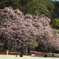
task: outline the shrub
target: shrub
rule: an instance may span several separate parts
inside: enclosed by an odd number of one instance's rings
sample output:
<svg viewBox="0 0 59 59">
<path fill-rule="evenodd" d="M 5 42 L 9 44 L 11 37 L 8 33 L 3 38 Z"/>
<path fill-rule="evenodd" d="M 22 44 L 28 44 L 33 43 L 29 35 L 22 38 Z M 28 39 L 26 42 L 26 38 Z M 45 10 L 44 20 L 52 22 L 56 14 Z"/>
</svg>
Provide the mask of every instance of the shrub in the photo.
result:
<svg viewBox="0 0 59 59">
<path fill-rule="evenodd" d="M 54 19 L 52 22 L 52 27 L 58 29 L 59 29 L 59 19 Z"/>
</svg>

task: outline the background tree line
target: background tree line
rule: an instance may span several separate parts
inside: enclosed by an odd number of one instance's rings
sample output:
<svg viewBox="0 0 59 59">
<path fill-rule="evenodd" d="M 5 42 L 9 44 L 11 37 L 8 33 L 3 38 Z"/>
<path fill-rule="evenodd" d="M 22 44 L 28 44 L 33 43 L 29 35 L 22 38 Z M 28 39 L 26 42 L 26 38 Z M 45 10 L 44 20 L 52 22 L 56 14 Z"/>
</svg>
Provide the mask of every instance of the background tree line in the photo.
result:
<svg viewBox="0 0 59 59">
<path fill-rule="evenodd" d="M 16 9 L 17 8 L 18 8 L 26 14 L 28 13 L 33 14 L 37 14 L 38 12 L 38 16 L 39 15 L 43 14 L 49 17 L 51 17 L 51 16 L 53 13 L 54 6 L 51 0 L 0 0 L 0 8 L 8 7 L 12 6 L 11 7 Z"/>
<path fill-rule="evenodd" d="M 54 11 L 53 18 L 51 22 L 51 26 L 55 29 L 59 29 L 59 1 L 55 0 L 57 1 L 53 1 L 55 7 Z"/>
<path fill-rule="evenodd" d="M 59 26 L 57 26 L 55 27 L 55 25 L 54 24 L 57 24 L 57 22 L 54 22 L 58 20 L 54 20 L 55 17 L 59 16 L 56 13 L 58 13 L 57 10 L 59 10 L 59 9 L 57 9 L 58 7 L 57 7 L 57 3 L 53 2 L 52 0 L 0 0 L 0 9 L 3 9 L 4 7 L 12 7 L 12 8 L 17 9 L 17 8 L 20 9 L 24 14 L 28 14 L 29 13 L 29 14 L 34 14 L 34 15 L 43 15 L 43 16 L 46 16 L 52 19 L 52 20 L 51 24 L 53 28 L 55 28 L 58 27 L 59 28 Z M 57 9 L 57 10 L 56 9 Z M 56 15 L 57 15 L 57 16 Z"/>
</svg>

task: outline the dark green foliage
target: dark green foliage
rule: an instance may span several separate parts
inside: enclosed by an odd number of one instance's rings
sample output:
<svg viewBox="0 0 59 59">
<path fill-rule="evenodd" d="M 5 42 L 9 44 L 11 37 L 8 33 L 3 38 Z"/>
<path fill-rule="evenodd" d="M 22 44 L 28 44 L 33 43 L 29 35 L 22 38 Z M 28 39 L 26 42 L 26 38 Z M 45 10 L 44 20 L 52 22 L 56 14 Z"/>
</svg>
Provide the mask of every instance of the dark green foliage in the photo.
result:
<svg viewBox="0 0 59 59">
<path fill-rule="evenodd" d="M 53 2 L 55 6 L 53 17 L 52 21 L 51 22 L 51 26 L 55 29 L 59 29 L 59 1 L 53 1 Z"/>
<path fill-rule="evenodd" d="M 0 13 L 0 23 L 3 19 L 3 16 L 1 10 Z"/>
<path fill-rule="evenodd" d="M 54 14 L 54 18 L 59 18 L 59 1 L 55 2 L 54 3 L 55 7 Z"/>
<path fill-rule="evenodd" d="M 48 48 L 45 46 L 43 45 L 45 44 L 39 44 L 39 46 L 35 48 L 36 51 L 47 52 L 48 52 Z"/>
<path fill-rule="evenodd" d="M 18 8 L 26 14 L 28 13 L 38 15 L 42 15 L 42 14 L 46 16 L 51 17 L 51 16 L 53 13 L 54 6 L 52 2 L 50 1 L 52 0 L 4 0 L 0 1 L 0 8 L 9 7 L 11 6 L 12 7 L 16 9 L 17 8 Z"/>
</svg>

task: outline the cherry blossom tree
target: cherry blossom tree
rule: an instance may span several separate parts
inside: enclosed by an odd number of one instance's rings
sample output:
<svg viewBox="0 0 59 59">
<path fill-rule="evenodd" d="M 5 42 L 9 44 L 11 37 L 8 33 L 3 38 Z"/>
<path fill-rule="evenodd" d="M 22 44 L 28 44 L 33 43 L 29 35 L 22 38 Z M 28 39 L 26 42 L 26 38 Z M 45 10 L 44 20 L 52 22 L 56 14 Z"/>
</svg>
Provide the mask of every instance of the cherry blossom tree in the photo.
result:
<svg viewBox="0 0 59 59">
<path fill-rule="evenodd" d="M 59 41 L 58 37 L 59 33 L 58 36 L 56 33 L 54 36 L 54 31 L 53 30 L 50 26 L 50 22 L 51 20 L 49 18 L 40 16 L 39 17 L 34 15 L 29 14 L 25 15 L 18 9 L 14 10 L 11 8 L 5 7 L 2 12 L 3 16 L 5 17 L 3 22 L 1 23 L 0 28 L 0 43 L 4 43 L 1 45 L 3 46 L 2 49 L 4 49 L 5 42 L 7 41 L 8 47 L 10 51 L 15 51 L 20 48 L 20 47 L 23 42 L 24 47 L 28 47 L 26 46 L 31 45 L 33 47 L 35 47 L 35 43 L 36 44 L 33 39 L 33 38 L 36 39 L 39 44 L 38 46 L 40 46 L 40 44 L 42 44 L 46 47 L 48 48 L 49 46 L 51 48 L 52 46 L 55 50 L 59 50 Z"/>
</svg>

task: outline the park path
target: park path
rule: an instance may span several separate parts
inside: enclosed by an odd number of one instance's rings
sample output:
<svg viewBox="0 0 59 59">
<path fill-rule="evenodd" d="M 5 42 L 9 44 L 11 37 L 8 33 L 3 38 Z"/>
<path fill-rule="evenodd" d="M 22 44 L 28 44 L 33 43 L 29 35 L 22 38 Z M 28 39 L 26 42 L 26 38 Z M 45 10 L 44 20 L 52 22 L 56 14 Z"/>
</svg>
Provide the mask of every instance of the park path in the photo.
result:
<svg viewBox="0 0 59 59">
<path fill-rule="evenodd" d="M 0 59 L 59 59 L 59 57 L 36 57 L 28 56 L 18 57 L 20 56 L 16 57 L 16 55 L 0 55 Z"/>
</svg>

